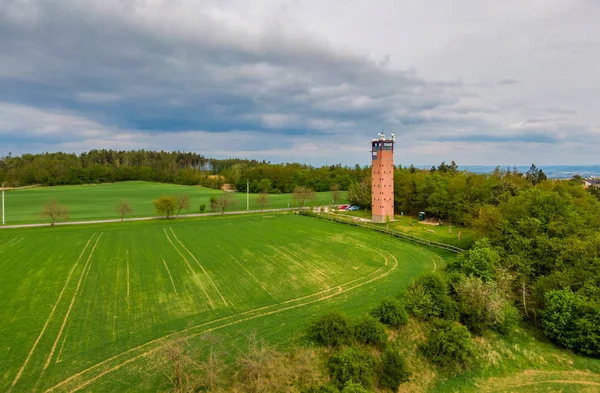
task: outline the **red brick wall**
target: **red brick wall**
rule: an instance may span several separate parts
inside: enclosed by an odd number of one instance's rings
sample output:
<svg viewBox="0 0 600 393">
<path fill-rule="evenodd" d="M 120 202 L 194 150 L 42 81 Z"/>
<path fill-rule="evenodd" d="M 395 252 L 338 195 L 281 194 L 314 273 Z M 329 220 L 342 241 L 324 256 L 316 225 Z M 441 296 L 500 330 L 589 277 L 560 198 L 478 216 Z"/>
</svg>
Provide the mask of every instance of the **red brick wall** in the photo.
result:
<svg viewBox="0 0 600 393">
<path fill-rule="evenodd" d="M 376 159 L 372 160 L 372 207 L 373 221 L 385 222 L 386 216 L 393 220 L 394 208 L 394 175 L 393 150 L 378 150 Z"/>
</svg>

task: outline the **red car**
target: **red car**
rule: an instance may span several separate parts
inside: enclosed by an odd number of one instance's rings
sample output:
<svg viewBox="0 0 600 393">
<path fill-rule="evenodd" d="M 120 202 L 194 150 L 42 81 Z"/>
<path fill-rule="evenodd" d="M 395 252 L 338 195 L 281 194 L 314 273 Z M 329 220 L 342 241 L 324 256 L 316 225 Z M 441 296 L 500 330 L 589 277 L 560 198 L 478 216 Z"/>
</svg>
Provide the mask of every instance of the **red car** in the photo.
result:
<svg viewBox="0 0 600 393">
<path fill-rule="evenodd" d="M 338 210 L 345 210 L 350 206 L 346 205 L 342 205 L 338 207 Z"/>
</svg>

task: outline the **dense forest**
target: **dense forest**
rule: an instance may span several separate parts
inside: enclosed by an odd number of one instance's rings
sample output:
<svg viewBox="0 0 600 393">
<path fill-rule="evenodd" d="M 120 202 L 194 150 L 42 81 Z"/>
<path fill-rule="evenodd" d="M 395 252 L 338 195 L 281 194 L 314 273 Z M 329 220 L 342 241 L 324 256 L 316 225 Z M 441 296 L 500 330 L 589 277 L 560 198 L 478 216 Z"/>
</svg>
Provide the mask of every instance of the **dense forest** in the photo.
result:
<svg viewBox="0 0 600 393">
<path fill-rule="evenodd" d="M 152 181 L 188 185 L 200 185 L 213 188 L 219 188 L 225 183 L 233 184 L 237 189 L 245 191 L 247 182 L 250 182 L 250 192 L 290 193 L 297 186 L 309 187 L 316 191 L 327 191 L 335 185 L 344 191 L 353 183 L 369 175 L 370 169 L 358 167 L 351 168 L 338 165 L 315 167 L 296 163 L 280 164 L 272 164 L 264 161 L 235 159 L 213 159 L 194 153 L 175 152 L 94 150 L 79 155 L 63 153 L 27 154 L 16 157 L 8 156 L 0 158 L 0 181 L 14 187 L 38 184 L 52 186 L 111 182 L 133 180 Z M 259 184 L 264 178 L 269 181 Z"/>
</svg>

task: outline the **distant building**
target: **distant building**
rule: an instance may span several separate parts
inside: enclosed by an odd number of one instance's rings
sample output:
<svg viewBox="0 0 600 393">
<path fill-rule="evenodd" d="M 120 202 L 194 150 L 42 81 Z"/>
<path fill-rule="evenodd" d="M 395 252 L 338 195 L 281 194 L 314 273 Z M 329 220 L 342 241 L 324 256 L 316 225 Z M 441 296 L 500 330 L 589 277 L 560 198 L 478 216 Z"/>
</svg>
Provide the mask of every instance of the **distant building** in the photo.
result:
<svg viewBox="0 0 600 393">
<path fill-rule="evenodd" d="M 591 186 L 596 187 L 600 187 L 600 178 L 596 178 L 592 177 L 583 180 L 585 188 L 587 188 Z"/>
<path fill-rule="evenodd" d="M 393 153 L 395 141 L 395 137 L 393 133 L 391 139 L 386 139 L 382 131 L 378 139 L 372 139 L 372 220 L 375 222 L 384 222 L 389 219 L 392 220 L 394 216 L 394 172 Z"/>
</svg>

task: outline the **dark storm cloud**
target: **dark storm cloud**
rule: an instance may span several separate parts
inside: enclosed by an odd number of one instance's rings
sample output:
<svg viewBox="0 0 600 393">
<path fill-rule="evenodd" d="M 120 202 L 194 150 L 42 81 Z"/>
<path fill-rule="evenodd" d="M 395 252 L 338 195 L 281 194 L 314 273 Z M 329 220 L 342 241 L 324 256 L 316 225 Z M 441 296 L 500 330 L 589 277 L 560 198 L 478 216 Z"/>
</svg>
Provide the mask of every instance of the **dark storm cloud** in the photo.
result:
<svg viewBox="0 0 600 393">
<path fill-rule="evenodd" d="M 324 43 L 298 38 L 281 26 L 267 26 L 252 36 L 242 36 L 243 30 L 228 30 L 206 14 L 194 15 L 194 28 L 188 31 L 166 23 L 152 25 L 156 20 L 139 15 L 138 2 L 114 2 L 40 1 L 19 10 L 12 1 L 0 7 L 0 100 L 40 108 L 65 108 L 101 123 L 128 129 L 171 131 L 198 129 L 214 132 L 264 129 L 283 134 L 313 134 L 320 127 L 322 132 L 339 132 L 340 125 L 359 127 L 391 121 L 402 123 L 402 115 L 390 115 L 399 108 L 411 112 L 429 109 L 455 101 L 444 93 L 445 85 L 425 82 L 412 73 L 390 69 L 359 55 L 334 51 Z"/>
</svg>

